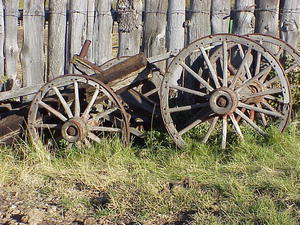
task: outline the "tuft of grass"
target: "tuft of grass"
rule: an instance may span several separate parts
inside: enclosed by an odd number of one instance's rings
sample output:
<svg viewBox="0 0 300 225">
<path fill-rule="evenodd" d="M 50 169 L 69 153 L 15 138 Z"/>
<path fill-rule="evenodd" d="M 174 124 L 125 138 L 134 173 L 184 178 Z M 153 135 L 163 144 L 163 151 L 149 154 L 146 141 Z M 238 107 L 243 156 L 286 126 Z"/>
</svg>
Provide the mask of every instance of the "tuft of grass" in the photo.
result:
<svg viewBox="0 0 300 225">
<path fill-rule="evenodd" d="M 60 209 L 64 214 L 89 215 L 116 223 L 135 222 L 153 224 L 175 223 L 190 224 L 299 224 L 300 199 L 299 194 L 300 172 L 300 131 L 292 125 L 283 135 L 272 128 L 268 131 L 270 135 L 267 139 L 256 134 L 251 130 L 246 129 L 245 141 L 238 145 L 234 142 L 225 150 L 221 150 L 219 146 L 212 143 L 204 145 L 191 138 L 197 134 L 191 134 L 190 144 L 184 149 L 177 149 L 169 143 L 168 136 L 162 133 L 152 132 L 148 134 L 144 145 L 136 145 L 124 148 L 119 140 L 104 140 L 101 144 L 85 149 L 66 149 L 57 154 L 50 153 L 44 148 L 35 149 L 31 146 L 23 144 L 14 149 L 6 148 L 0 151 L 0 185 L 18 188 L 33 195 L 44 196 L 53 196 L 57 199 Z"/>
</svg>

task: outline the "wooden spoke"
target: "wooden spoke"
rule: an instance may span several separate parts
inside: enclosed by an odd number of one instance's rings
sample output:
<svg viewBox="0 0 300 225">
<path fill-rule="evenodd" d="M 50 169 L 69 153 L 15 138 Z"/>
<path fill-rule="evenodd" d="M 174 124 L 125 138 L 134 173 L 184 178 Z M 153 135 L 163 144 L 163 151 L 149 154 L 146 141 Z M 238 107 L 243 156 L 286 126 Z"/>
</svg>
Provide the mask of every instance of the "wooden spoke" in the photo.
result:
<svg viewBox="0 0 300 225">
<path fill-rule="evenodd" d="M 267 121 L 266 117 L 264 113 L 259 113 L 261 117 L 263 125 L 266 127 L 267 125 Z M 263 108 L 262 107 L 260 103 L 258 103 L 255 105 L 259 108 Z"/>
<path fill-rule="evenodd" d="M 152 90 L 143 94 L 144 96 L 148 97 L 158 92 L 159 90 L 159 88 L 156 88 Z"/>
<path fill-rule="evenodd" d="M 212 91 L 215 89 L 209 85 L 211 84 L 209 84 L 195 72 L 188 66 L 184 63 L 182 62 L 179 64 L 186 70 L 197 80 L 210 91 Z"/>
<path fill-rule="evenodd" d="M 198 103 L 196 104 L 185 106 L 170 108 L 166 111 L 169 113 L 172 113 L 186 111 L 194 109 L 203 108 L 208 106 L 210 104 L 208 103 Z"/>
<path fill-rule="evenodd" d="M 74 89 L 75 105 L 75 117 L 80 117 L 80 102 L 79 89 L 78 82 L 76 81 L 74 81 Z"/>
<path fill-rule="evenodd" d="M 285 103 L 281 100 L 271 95 L 265 95 L 264 98 L 267 99 L 275 101 L 279 103 L 283 104 Z"/>
<path fill-rule="evenodd" d="M 89 148 L 93 147 L 92 146 L 92 145 L 88 139 L 89 138 L 85 138 L 83 142 L 84 142 L 85 145 Z"/>
<path fill-rule="evenodd" d="M 210 75 L 211 73 L 212 79 L 213 79 L 216 86 L 216 88 L 220 88 L 221 87 L 219 82 L 218 79 L 217 73 L 215 71 L 210 61 L 205 49 L 202 46 L 200 49 L 203 56 L 208 67 L 210 71 Z"/>
<path fill-rule="evenodd" d="M 270 80 L 264 83 L 264 86 L 268 87 L 269 86 L 273 83 L 276 82 L 280 82 L 280 81 L 278 77 L 275 77 Z"/>
<path fill-rule="evenodd" d="M 256 107 L 257 106 L 250 105 L 243 103 L 239 102 L 241 103 L 238 103 L 238 106 L 244 108 L 251 110 L 253 110 L 260 113 L 264 113 L 264 114 L 280 118 L 284 118 L 284 115 L 280 114 L 281 113 L 271 111 Z"/>
<path fill-rule="evenodd" d="M 297 64 L 295 64 L 289 67 L 289 68 L 284 71 L 286 75 L 287 74 L 289 73 L 292 72 L 298 68 L 299 68 L 299 65 Z"/>
<path fill-rule="evenodd" d="M 55 92 L 64 108 L 69 118 L 72 118 L 73 116 L 73 115 L 69 106 L 62 95 L 57 87 L 52 87 L 52 88 Z"/>
<path fill-rule="evenodd" d="M 258 73 L 259 74 L 261 63 L 262 53 L 258 52 L 257 51 L 256 60 L 255 75 L 255 77 Z"/>
<path fill-rule="evenodd" d="M 205 143 L 207 143 L 208 140 L 211 135 L 211 134 L 215 128 L 216 125 L 219 119 L 218 115 L 216 118 L 215 116 L 212 122 L 211 121 L 210 127 L 202 142 Z"/>
<path fill-rule="evenodd" d="M 50 129 L 56 129 L 61 128 L 61 126 L 57 124 L 33 124 L 33 126 L 37 128 Z"/>
<path fill-rule="evenodd" d="M 228 46 L 226 41 L 224 41 L 223 44 L 223 87 L 227 87 L 228 85 Z"/>
<path fill-rule="evenodd" d="M 198 112 L 196 116 L 196 117 L 199 116 L 199 118 L 194 120 L 193 122 L 189 124 L 190 123 L 186 123 L 190 125 L 187 126 L 179 132 L 180 137 L 181 136 L 198 125 L 207 119 L 210 113 L 210 110 L 206 109 L 208 110 L 202 110 L 205 112 L 200 115 L 199 114 Z"/>
<path fill-rule="evenodd" d="M 57 117 L 64 122 L 68 120 L 65 116 L 58 111 L 53 108 L 47 104 L 42 101 L 39 101 L 39 105 L 41 106 Z"/>
<path fill-rule="evenodd" d="M 249 118 L 242 112 L 238 109 L 236 109 L 236 113 L 243 119 L 258 132 L 262 135 L 265 136 L 267 136 L 267 133 L 265 132 L 257 125 Z"/>
<path fill-rule="evenodd" d="M 121 132 L 123 131 L 119 128 L 107 127 L 99 127 L 101 126 L 97 127 L 93 126 L 89 126 L 89 130 L 92 131 L 108 132 Z"/>
<path fill-rule="evenodd" d="M 204 93 L 190 89 L 183 87 L 178 86 L 176 85 L 172 85 L 171 83 L 170 88 L 171 88 L 181 91 L 191 94 L 196 95 L 201 97 L 208 96 L 206 95 L 208 94 Z"/>
<path fill-rule="evenodd" d="M 270 64 L 266 69 L 262 70 L 264 71 L 263 77 L 262 75 L 261 78 L 258 80 L 262 83 L 264 83 L 267 78 L 269 75 L 272 69 L 272 67 Z"/>
<path fill-rule="evenodd" d="M 241 97 L 241 100 L 246 100 L 246 99 L 258 97 L 271 95 L 274 94 L 282 93 L 282 92 L 281 88 L 275 88 L 273 89 L 268 89 L 264 91 L 260 92 L 250 95 Z"/>
<path fill-rule="evenodd" d="M 275 109 L 269 104 L 268 103 L 268 102 L 264 100 L 263 102 L 262 100 L 262 104 L 266 106 L 269 110 L 273 111 L 271 112 L 280 113 Z"/>
<path fill-rule="evenodd" d="M 251 55 L 251 51 L 252 53 L 251 49 L 247 49 L 247 51 L 245 57 L 244 57 L 242 62 L 237 72 L 234 77 L 230 86 L 230 88 L 234 89 L 235 86 L 237 81 L 238 81 L 243 72 L 245 65 L 249 60 Z"/>
<path fill-rule="evenodd" d="M 236 131 L 242 140 L 244 140 L 244 137 L 242 133 L 239 125 L 234 115 L 232 114 L 231 113 L 230 118 Z"/>
<path fill-rule="evenodd" d="M 222 149 L 225 149 L 226 148 L 227 136 L 228 125 L 227 116 L 224 116 L 222 120 L 222 141 L 221 145 Z"/>
<path fill-rule="evenodd" d="M 91 132 L 89 132 L 88 137 L 88 138 L 97 143 L 101 143 L 101 139 L 97 136 Z"/>
<path fill-rule="evenodd" d="M 100 91 L 100 89 L 101 88 L 97 87 L 89 103 L 84 112 L 82 116 L 84 118 L 88 118 L 88 116 L 92 107 L 94 104 Z"/>
<path fill-rule="evenodd" d="M 245 63 L 245 68 L 247 76 L 247 79 L 251 79 L 252 77 L 252 75 L 250 71 L 248 62 Z M 240 54 L 242 58 L 245 58 L 244 50 L 243 49 L 241 45 L 242 44 L 238 44 L 238 49 L 239 47 Z"/>
<path fill-rule="evenodd" d="M 113 107 L 115 108 L 108 109 L 103 112 L 96 115 L 93 119 L 95 121 L 97 121 L 102 118 L 106 117 L 110 114 L 116 111 L 117 110 L 119 109 L 117 107 Z"/>
</svg>

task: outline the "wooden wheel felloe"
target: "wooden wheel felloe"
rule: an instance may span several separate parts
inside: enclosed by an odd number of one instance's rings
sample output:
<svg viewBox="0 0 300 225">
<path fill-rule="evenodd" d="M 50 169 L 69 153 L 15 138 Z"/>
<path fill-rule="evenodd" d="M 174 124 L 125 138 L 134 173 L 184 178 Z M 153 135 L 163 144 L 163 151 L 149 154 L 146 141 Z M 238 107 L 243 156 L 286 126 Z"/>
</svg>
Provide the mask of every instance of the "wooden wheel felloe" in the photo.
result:
<svg viewBox="0 0 300 225">
<path fill-rule="evenodd" d="M 50 144 L 56 146 L 62 141 L 67 142 L 69 147 L 74 145 L 80 146 L 84 144 L 89 145 L 93 142 L 99 143 L 103 137 L 108 137 L 117 136 L 121 138 L 126 145 L 129 141 L 129 127 L 127 115 L 119 99 L 112 90 L 100 81 L 91 77 L 83 75 L 64 75 L 53 80 L 42 87 L 35 97 L 30 107 L 28 119 L 28 127 L 29 133 L 33 141 L 36 142 L 39 140 L 46 145 Z"/>
<path fill-rule="evenodd" d="M 289 85 L 281 65 L 275 57 L 259 44 L 247 38 L 226 34 L 219 34 L 199 39 L 191 44 L 177 55 L 170 65 L 164 78 L 161 89 L 161 106 L 162 116 L 166 127 L 178 147 L 182 147 L 186 144 L 185 135 L 208 121 L 208 127 L 202 138 L 203 142 L 207 142 L 214 132 L 219 131 L 221 135 L 221 146 L 225 149 L 228 133 L 230 128 L 243 140 L 243 133 L 241 127 L 245 124 L 249 125 L 262 135 L 266 135 L 265 129 L 270 125 L 274 125 L 281 131 L 285 128 L 288 122 L 291 110 L 291 99 Z M 172 82 L 172 75 L 181 71 L 181 77 L 176 83 Z"/>
</svg>

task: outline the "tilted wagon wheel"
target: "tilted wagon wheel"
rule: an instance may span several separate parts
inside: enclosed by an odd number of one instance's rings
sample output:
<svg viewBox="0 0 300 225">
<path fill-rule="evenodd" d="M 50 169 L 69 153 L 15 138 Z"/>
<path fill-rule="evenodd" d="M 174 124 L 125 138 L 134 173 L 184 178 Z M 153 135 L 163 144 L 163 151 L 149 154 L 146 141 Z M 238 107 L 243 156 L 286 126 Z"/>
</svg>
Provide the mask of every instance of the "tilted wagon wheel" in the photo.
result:
<svg viewBox="0 0 300 225">
<path fill-rule="evenodd" d="M 129 141 L 129 125 L 126 113 L 119 99 L 115 93 L 101 81 L 85 75 L 64 75 L 53 80 L 42 87 L 35 97 L 30 107 L 28 119 L 28 127 L 29 133 L 34 142 L 41 140 L 43 144 L 47 144 L 57 145 L 62 140 L 68 143 L 68 147 L 75 145 L 79 146 L 88 145 L 92 142 L 100 143 L 102 137 L 120 136 L 126 145 Z"/>
<path fill-rule="evenodd" d="M 262 135 L 266 135 L 265 129 L 270 125 L 275 125 L 282 132 L 288 123 L 291 110 L 291 99 L 288 81 L 280 64 L 275 57 L 260 45 L 250 39 L 234 35 L 220 34 L 199 39 L 191 44 L 177 55 L 170 65 L 164 78 L 161 89 L 161 111 L 166 128 L 178 147 L 182 147 L 186 144 L 185 139 L 185 134 L 198 127 L 203 123 L 209 121 L 209 126 L 203 136 L 203 142 L 207 142 L 214 131 L 219 129 L 222 136 L 221 144 L 222 148 L 226 147 L 229 124 L 238 136 L 243 140 L 243 135 L 241 127 L 242 122 L 249 125 Z M 181 79 L 175 84 L 171 82 L 171 76 L 181 70 Z M 256 111 L 254 119 L 249 111 Z"/>
</svg>

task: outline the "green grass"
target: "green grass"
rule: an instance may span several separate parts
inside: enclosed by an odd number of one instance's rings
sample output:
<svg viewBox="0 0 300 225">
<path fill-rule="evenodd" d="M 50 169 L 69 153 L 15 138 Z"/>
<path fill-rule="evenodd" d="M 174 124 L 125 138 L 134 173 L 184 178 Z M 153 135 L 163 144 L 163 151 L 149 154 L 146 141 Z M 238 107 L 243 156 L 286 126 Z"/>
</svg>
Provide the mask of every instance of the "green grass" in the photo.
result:
<svg viewBox="0 0 300 225">
<path fill-rule="evenodd" d="M 294 127 L 290 127 L 288 131 L 282 135 L 271 129 L 269 138 L 265 139 L 249 130 L 246 135 L 246 141 L 239 145 L 233 144 L 224 150 L 213 144 L 206 146 L 192 141 L 186 149 L 180 150 L 173 147 L 166 140 L 167 136 L 155 132 L 149 134 L 145 146 L 135 145 L 124 149 L 118 140 L 108 141 L 89 149 L 81 149 L 63 150 L 59 153 L 51 154 L 43 149 L 33 149 L 26 145 L 22 145 L 15 149 L 2 149 L 0 155 L 0 184 L 21 189 L 34 195 L 55 196 L 59 201 L 60 207 L 66 212 L 75 213 L 79 215 L 90 215 L 96 218 L 104 218 L 116 223 L 121 221 L 159 224 L 184 221 L 193 224 L 300 224 L 300 197 L 299 193 L 300 175 L 300 132 Z"/>
</svg>

